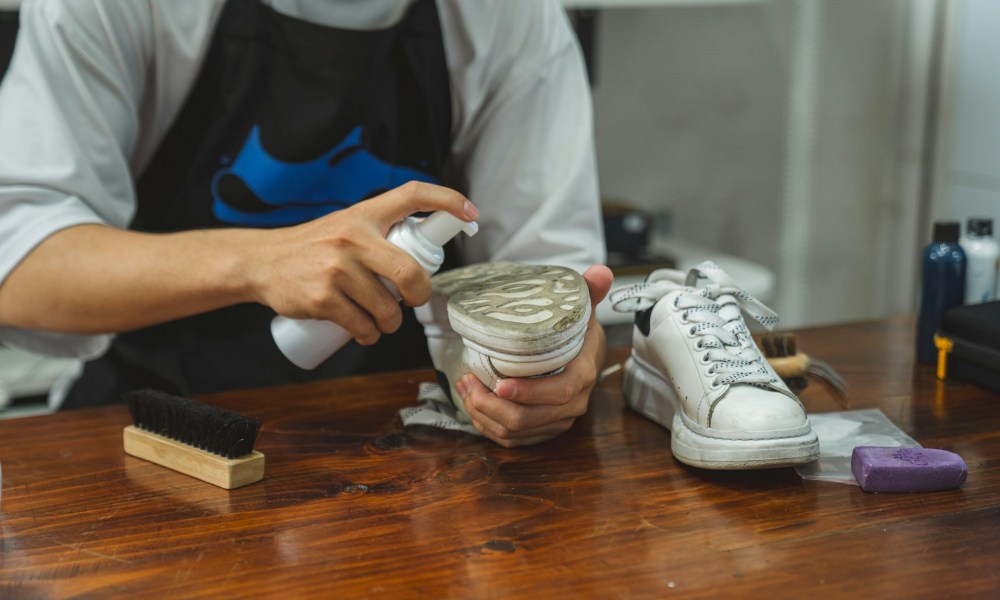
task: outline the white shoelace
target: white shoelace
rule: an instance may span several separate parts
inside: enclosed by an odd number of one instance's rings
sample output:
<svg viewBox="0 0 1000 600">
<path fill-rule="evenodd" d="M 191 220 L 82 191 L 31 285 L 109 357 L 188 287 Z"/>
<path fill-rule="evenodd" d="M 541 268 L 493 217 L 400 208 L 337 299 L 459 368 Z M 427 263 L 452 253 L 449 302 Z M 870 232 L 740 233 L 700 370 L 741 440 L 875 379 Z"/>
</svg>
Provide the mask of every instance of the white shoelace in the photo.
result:
<svg viewBox="0 0 1000 600">
<path fill-rule="evenodd" d="M 699 337 L 695 347 L 706 352 L 701 356 L 704 363 L 712 363 L 707 372 L 714 377 L 711 385 L 718 386 L 736 383 L 759 384 L 773 383 L 775 379 L 764 366 L 764 359 L 753 340 L 742 316 L 743 312 L 770 331 L 778 320 L 776 313 L 741 289 L 715 263 L 705 262 L 690 270 L 684 284 L 673 281 L 659 280 L 615 289 L 610 296 L 612 307 L 619 312 L 637 312 L 650 308 L 669 292 L 683 290 L 674 300 L 674 309 L 682 311 L 682 322 L 690 324 L 690 334 Z M 709 283 L 701 288 L 694 287 L 698 279 L 707 279 Z"/>
</svg>

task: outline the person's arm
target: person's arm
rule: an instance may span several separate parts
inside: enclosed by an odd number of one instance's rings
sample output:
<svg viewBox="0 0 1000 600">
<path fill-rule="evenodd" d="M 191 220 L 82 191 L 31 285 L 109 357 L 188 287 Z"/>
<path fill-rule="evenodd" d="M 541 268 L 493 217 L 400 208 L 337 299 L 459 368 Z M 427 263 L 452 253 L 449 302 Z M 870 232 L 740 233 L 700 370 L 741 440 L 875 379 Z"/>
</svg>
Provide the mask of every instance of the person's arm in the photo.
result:
<svg viewBox="0 0 1000 600">
<path fill-rule="evenodd" d="M 459 193 L 441 186 L 412 182 L 365 202 L 298 226 L 269 230 L 233 229 L 201 230 L 169 234 L 150 234 L 125 231 L 102 225 L 80 225 L 55 232 L 32 251 L 10 274 L 0 288 L 0 325 L 78 333 L 116 332 L 140 328 L 242 302 L 260 302 L 288 317 L 326 319 L 342 325 L 362 344 L 374 343 L 381 333 L 395 331 L 402 321 L 398 303 L 376 276 L 384 277 L 396 284 L 405 302 L 414 306 L 426 302 L 431 292 L 428 275 L 407 253 L 385 240 L 389 227 L 414 212 L 445 210 L 468 222 L 478 216 L 473 206 Z"/>
<path fill-rule="evenodd" d="M 590 91 L 580 51 L 559 2 L 523 1 L 487 5 L 442 3 L 442 22 L 449 27 L 465 30 L 465 34 L 445 37 L 450 57 L 479 57 L 453 73 L 453 88 L 461 106 L 452 165 L 456 183 L 482 210 L 479 235 L 461 242 L 466 263 L 498 260 L 567 266 L 584 272 L 595 308 L 611 286 L 612 274 L 603 264 L 605 256 L 594 152 Z M 592 315 L 582 351 L 560 374 L 543 378 L 502 380 L 493 394 L 472 375 L 466 375 L 456 386 L 478 431 L 504 446 L 518 446 L 547 440 L 570 428 L 577 417 L 584 414 L 604 361 L 606 346 L 603 328 Z"/>
</svg>

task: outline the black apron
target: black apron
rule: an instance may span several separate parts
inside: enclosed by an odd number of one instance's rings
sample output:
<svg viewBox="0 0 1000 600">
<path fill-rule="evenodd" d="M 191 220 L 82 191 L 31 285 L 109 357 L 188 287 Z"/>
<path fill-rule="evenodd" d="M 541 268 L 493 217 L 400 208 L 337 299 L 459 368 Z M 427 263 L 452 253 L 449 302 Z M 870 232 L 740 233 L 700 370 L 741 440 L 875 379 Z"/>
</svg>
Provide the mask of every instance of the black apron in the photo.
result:
<svg viewBox="0 0 1000 600">
<path fill-rule="evenodd" d="M 318 25 L 287 17 L 253 0 L 229 0 L 221 15 L 202 70 L 181 112 L 138 184 L 138 207 L 131 228 L 150 233 L 221 227 L 276 227 L 300 223 L 367 199 L 412 179 L 438 183 L 449 147 L 451 115 L 448 75 L 436 6 L 432 0 L 416 0 L 398 25 L 378 31 L 354 31 Z M 147 386 L 187 395 L 432 365 L 422 331 L 409 308 L 404 310 L 404 326 L 368 348 L 351 342 L 313 371 L 300 370 L 281 355 L 271 338 L 269 324 L 276 313 L 260 304 L 243 304 L 117 336 L 106 356 L 89 363 L 62 406 L 70 408 L 117 402 L 124 391 Z"/>
</svg>

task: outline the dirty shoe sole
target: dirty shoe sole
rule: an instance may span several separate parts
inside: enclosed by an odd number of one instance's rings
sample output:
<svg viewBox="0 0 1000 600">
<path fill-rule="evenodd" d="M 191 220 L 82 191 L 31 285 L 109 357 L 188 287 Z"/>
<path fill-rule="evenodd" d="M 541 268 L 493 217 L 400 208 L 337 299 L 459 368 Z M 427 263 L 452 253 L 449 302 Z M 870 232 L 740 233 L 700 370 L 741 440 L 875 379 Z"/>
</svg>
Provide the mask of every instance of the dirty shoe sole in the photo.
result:
<svg viewBox="0 0 1000 600">
<path fill-rule="evenodd" d="M 628 404 L 633 410 L 671 430 L 671 451 L 680 462 L 695 467 L 719 470 L 745 470 L 784 467 L 812 462 L 819 457 L 819 445 L 817 435 L 810 429 L 794 431 L 792 435 L 782 436 L 780 431 L 762 432 L 755 439 L 738 439 L 708 436 L 695 431 L 687 424 L 672 386 L 655 371 L 633 356 L 626 362 L 623 378 L 623 389 Z"/>
<path fill-rule="evenodd" d="M 591 311 L 589 293 L 585 280 L 578 272 L 564 267 L 528 265 L 505 262 L 494 262 L 473 265 L 439 274 L 432 278 L 434 291 L 448 297 L 447 312 L 452 329 L 461 336 L 467 348 L 485 356 L 499 374 L 509 377 L 528 377 L 556 371 L 574 358 L 581 349 Z"/>
</svg>

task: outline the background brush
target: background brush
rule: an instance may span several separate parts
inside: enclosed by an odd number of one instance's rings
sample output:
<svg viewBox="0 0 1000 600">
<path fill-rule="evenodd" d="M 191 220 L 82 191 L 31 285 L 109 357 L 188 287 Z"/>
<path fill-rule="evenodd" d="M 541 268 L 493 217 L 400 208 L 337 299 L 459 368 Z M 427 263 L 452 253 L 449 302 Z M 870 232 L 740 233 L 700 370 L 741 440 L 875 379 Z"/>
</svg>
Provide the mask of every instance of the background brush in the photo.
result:
<svg viewBox="0 0 1000 600">
<path fill-rule="evenodd" d="M 829 385 L 836 393 L 842 405 L 846 406 L 848 389 L 845 381 L 830 365 L 798 351 L 795 335 L 791 333 L 768 333 L 760 337 L 760 346 L 765 356 L 772 367 L 794 393 L 799 394 L 808 384 L 807 376 L 812 376 Z"/>
<path fill-rule="evenodd" d="M 237 488 L 261 480 L 264 472 L 264 455 L 252 449 L 260 426 L 257 420 L 237 413 L 159 391 L 147 389 L 129 392 L 124 395 L 133 419 L 133 425 L 124 428 L 124 452 L 227 489 Z"/>
</svg>

